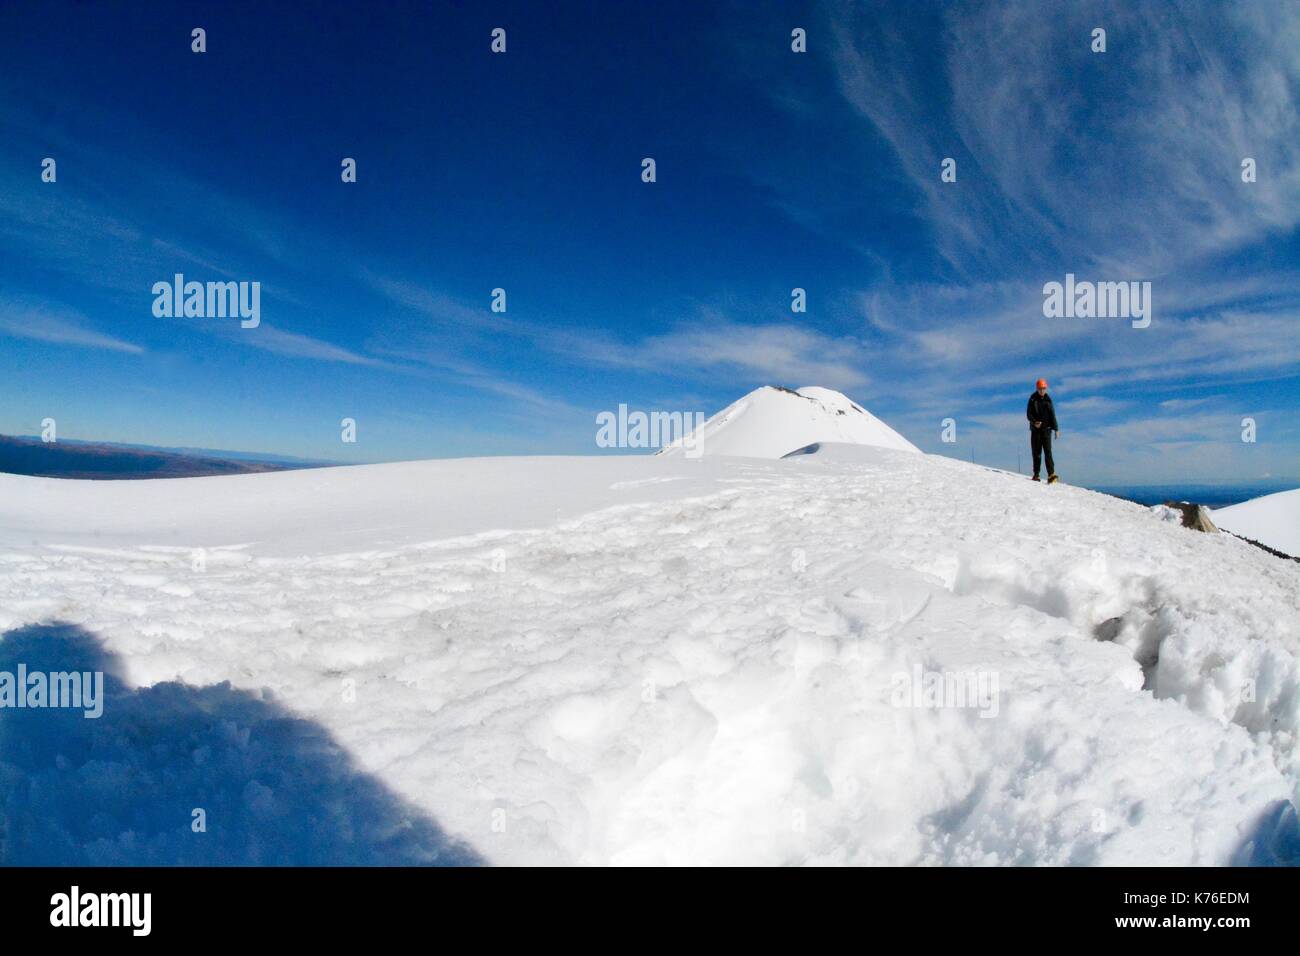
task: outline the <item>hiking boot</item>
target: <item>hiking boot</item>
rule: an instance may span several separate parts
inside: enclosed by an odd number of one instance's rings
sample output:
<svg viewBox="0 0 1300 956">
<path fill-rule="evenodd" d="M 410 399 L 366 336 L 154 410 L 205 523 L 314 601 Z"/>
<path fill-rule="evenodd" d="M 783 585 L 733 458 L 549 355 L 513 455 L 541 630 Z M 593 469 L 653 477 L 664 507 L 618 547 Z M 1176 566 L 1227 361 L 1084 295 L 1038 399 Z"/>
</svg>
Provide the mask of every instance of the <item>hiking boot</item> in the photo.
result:
<svg viewBox="0 0 1300 956">
<path fill-rule="evenodd" d="M 1059 480 L 1057 475 L 1054 473 L 1048 476 L 1048 484 L 1055 483 Z"/>
<path fill-rule="evenodd" d="M 1035 482 L 1040 482 L 1040 478 L 1037 474 L 1033 475 L 1031 480 Z"/>
</svg>

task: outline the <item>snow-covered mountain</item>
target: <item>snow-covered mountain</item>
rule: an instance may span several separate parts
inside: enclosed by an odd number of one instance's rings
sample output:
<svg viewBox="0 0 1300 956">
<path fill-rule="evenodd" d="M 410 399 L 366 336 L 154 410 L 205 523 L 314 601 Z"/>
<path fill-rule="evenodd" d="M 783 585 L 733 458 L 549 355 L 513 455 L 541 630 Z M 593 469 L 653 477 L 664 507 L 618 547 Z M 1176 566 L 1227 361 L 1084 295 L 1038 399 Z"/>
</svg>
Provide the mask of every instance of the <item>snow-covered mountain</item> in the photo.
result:
<svg viewBox="0 0 1300 956">
<path fill-rule="evenodd" d="M 1300 779 L 1300 568 L 1230 536 L 1193 533 L 1120 499 L 905 450 L 827 443 L 815 454 L 783 459 L 655 456 L 434 461 L 215 478 L 102 482 L 0 476 L 0 672 L 79 669 L 106 674 L 103 715 L 0 707 L 0 788 L 10 863 L 240 863 L 1219 864 L 1300 859 L 1294 802 Z M 191 831 L 193 808 L 206 810 L 207 832 Z"/>
<path fill-rule="evenodd" d="M 1214 509 L 1212 515 L 1214 522 L 1221 528 L 1254 540 L 1290 555 L 1300 557 L 1300 488 L 1263 496 L 1221 509 Z"/>
<path fill-rule="evenodd" d="M 792 452 L 816 443 L 846 443 L 917 452 L 917 448 L 890 427 L 837 391 L 820 387 L 806 387 L 795 390 L 765 385 L 751 392 L 708 419 L 699 430 L 691 435 L 686 447 L 697 442 L 703 455 L 778 459 Z M 660 451 L 663 455 L 682 455 L 683 443 L 679 440 Z"/>
</svg>

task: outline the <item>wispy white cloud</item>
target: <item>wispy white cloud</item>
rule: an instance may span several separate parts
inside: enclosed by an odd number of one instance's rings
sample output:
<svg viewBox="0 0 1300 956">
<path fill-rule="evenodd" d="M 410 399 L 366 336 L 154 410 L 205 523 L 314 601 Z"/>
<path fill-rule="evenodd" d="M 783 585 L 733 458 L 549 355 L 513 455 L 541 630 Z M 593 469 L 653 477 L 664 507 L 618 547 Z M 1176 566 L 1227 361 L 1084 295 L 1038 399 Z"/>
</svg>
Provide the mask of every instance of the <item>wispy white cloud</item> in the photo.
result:
<svg viewBox="0 0 1300 956">
<path fill-rule="evenodd" d="M 829 7 L 841 93 L 893 148 L 940 253 L 961 270 L 1061 262 L 1104 269 L 1116 276 L 1153 277 L 1198 257 L 1225 252 L 1300 222 L 1300 8 L 1293 4 L 1107 5 L 1103 14 L 1078 4 L 1023 1 L 945 7 L 940 28 L 926 18 L 909 19 L 903 34 L 890 5 L 833 4 Z M 1090 30 L 1100 22 L 1108 29 L 1108 52 L 1094 55 L 1089 48 Z M 959 158 L 958 183 L 941 183 L 938 163 L 945 155 Z M 1241 183 L 1239 162 L 1249 156 L 1258 163 L 1258 182 Z M 921 61 L 918 51 L 938 48 L 940 66 Z"/>
<path fill-rule="evenodd" d="M 1076 415 L 1086 414 L 1090 416 L 1108 416 L 1130 409 L 1134 403 L 1129 401 L 1114 399 L 1099 395 L 1092 395 L 1072 400 L 1070 404 L 1071 414 Z"/>
<path fill-rule="evenodd" d="M 831 336 L 797 323 L 741 323 L 714 308 L 696 308 L 668 332 L 631 339 L 616 339 L 604 330 L 520 322 L 482 308 L 475 309 L 454 298 L 413 283 L 369 275 L 369 284 L 392 302 L 436 321 L 439 327 L 520 339 L 567 361 L 589 366 L 619 368 L 675 377 L 707 378 L 721 371 L 773 384 L 816 384 L 837 388 L 861 388 L 871 380 L 866 372 L 872 357 L 859 339 Z M 434 361 L 445 364 L 448 342 L 440 334 Z M 431 337 L 432 331 L 406 330 L 408 338 Z M 389 350 L 411 355 L 410 342 Z"/>
<path fill-rule="evenodd" d="M 240 329 L 226 333 L 228 337 L 262 350 L 290 357 L 371 367 L 388 367 L 389 363 L 322 340 L 276 328 L 264 323 L 253 329 Z"/>
<path fill-rule="evenodd" d="M 459 386 L 510 400 L 521 406 L 552 417 L 575 415 L 579 410 L 569 402 L 525 385 L 466 356 L 480 352 L 483 342 L 507 336 L 519 339 L 554 339 L 562 335 L 514 321 L 505 314 L 491 312 L 485 305 L 477 309 L 450 295 L 415 282 L 395 279 L 364 268 L 358 274 L 360 280 L 395 306 L 418 317 L 419 324 L 396 322 L 374 336 L 368 349 L 395 361 L 417 364 Z"/>
<path fill-rule="evenodd" d="M 453 326 L 467 326 L 471 328 L 498 331 L 504 326 L 512 325 L 504 314 L 489 312 L 483 308 L 475 309 L 449 295 L 416 283 L 384 276 L 368 269 L 362 269 L 358 274 L 361 280 L 394 304 L 422 315 L 437 322 Z"/>
<path fill-rule="evenodd" d="M 709 312 L 703 317 L 690 322 L 667 334 L 649 337 L 617 349 L 605 349 L 592 357 L 647 371 L 699 374 L 729 371 L 754 380 L 797 387 L 814 384 L 840 389 L 864 388 L 871 380 L 866 370 L 872 365 L 870 353 L 855 339 L 834 337 L 797 324 L 751 324 L 736 322 Z"/>
<path fill-rule="evenodd" d="M 1172 399 L 1163 401 L 1159 403 L 1159 407 L 1163 410 L 1170 411 L 1179 411 L 1199 407 L 1212 400 L 1210 396 L 1204 396 L 1199 398 L 1185 399 Z"/>
<path fill-rule="evenodd" d="M 449 354 L 446 349 L 426 342 L 413 340 L 398 344 L 376 345 L 371 347 L 375 353 L 405 364 L 404 368 L 410 372 L 412 363 L 423 367 L 425 374 L 432 374 L 462 387 L 508 399 L 530 410 L 552 416 L 572 416 L 581 410 L 569 402 L 518 382 L 498 372 L 471 361 Z"/>
<path fill-rule="evenodd" d="M 74 311 L 27 303 L 0 300 L 0 333 L 15 337 L 56 344 L 141 355 L 146 350 L 138 345 L 95 330 L 85 317 Z"/>
<path fill-rule="evenodd" d="M 1251 284 L 1261 305 L 1254 310 L 1217 308 L 1193 311 L 1181 318 L 1166 317 L 1162 305 L 1166 288 L 1171 299 L 1178 295 L 1178 283 L 1157 284 L 1155 316 L 1150 329 L 1133 329 L 1126 320 L 1044 318 L 1041 287 L 1017 282 L 973 284 L 968 286 L 916 285 L 899 288 L 878 288 L 859 297 L 864 322 L 879 338 L 879 380 L 884 383 L 917 382 L 928 392 L 957 396 L 1029 382 L 1042 373 L 1077 395 L 1144 382 L 1206 383 L 1286 378 L 1300 366 L 1300 283 L 1282 274 L 1274 284 Z M 1215 282 L 1202 279 L 1197 282 L 1196 295 L 1213 302 L 1229 301 L 1244 286 L 1237 280 L 1226 280 L 1230 290 L 1220 290 Z M 1184 294 L 1178 308 L 1186 309 L 1195 298 Z"/>
</svg>

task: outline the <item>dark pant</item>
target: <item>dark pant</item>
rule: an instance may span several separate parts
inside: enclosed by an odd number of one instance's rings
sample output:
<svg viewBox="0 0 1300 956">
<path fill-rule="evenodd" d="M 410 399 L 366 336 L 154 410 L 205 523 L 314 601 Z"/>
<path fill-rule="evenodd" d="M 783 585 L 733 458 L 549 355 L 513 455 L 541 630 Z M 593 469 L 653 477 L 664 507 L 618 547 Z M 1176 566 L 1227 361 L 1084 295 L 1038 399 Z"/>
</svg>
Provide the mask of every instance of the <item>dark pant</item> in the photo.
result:
<svg viewBox="0 0 1300 956">
<path fill-rule="evenodd" d="M 1031 446 L 1033 462 L 1033 475 L 1037 477 L 1040 473 L 1040 459 L 1045 456 L 1047 469 L 1049 476 L 1055 473 L 1052 451 L 1052 441 L 1051 430 L 1044 426 L 1037 428 L 1031 427 Z"/>
</svg>

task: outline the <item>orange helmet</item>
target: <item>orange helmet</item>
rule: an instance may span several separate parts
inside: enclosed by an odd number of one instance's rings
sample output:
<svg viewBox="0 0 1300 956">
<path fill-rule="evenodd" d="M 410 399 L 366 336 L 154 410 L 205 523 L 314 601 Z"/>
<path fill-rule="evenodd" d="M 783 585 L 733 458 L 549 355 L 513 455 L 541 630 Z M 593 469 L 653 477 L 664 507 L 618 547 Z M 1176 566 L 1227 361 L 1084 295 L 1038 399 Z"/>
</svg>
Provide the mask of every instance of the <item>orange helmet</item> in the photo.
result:
<svg viewBox="0 0 1300 956">
<path fill-rule="evenodd" d="M 1036 388 L 1048 388 L 1048 382 L 1043 378 L 1039 378 L 1036 383 Z"/>
</svg>

